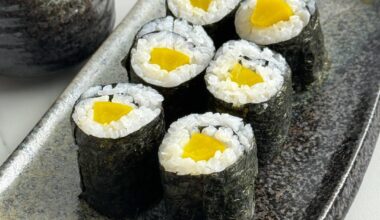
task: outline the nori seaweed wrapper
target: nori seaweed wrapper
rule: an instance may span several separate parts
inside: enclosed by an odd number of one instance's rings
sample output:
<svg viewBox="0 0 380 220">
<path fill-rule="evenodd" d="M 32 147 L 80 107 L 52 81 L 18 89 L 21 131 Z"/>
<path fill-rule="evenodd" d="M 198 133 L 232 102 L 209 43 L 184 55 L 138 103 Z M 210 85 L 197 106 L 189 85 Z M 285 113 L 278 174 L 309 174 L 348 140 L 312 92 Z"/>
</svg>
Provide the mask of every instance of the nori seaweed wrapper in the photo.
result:
<svg viewBox="0 0 380 220">
<path fill-rule="evenodd" d="M 163 106 L 165 113 L 165 120 L 167 127 L 173 122 L 182 117 L 192 113 L 204 113 L 207 109 L 207 91 L 205 83 L 203 79 L 204 78 L 205 70 L 197 75 L 197 76 L 177 86 L 168 88 L 151 84 L 147 82 L 136 74 L 131 63 L 131 51 L 137 47 L 138 40 L 147 36 L 153 34 L 163 31 L 172 34 L 177 35 L 183 38 L 195 47 L 199 46 L 190 39 L 183 35 L 174 31 L 162 29 L 159 27 L 143 32 L 145 25 L 139 31 L 135 38 L 134 42 L 130 51 L 126 58 L 122 61 L 128 71 L 130 82 L 137 83 L 152 87 L 160 93 L 164 98 Z M 160 21 L 168 18 L 168 16 L 156 19 L 150 22 L 156 22 L 160 23 Z M 183 19 L 177 19 L 178 20 L 186 21 L 189 25 L 193 26 L 194 25 Z M 210 43 L 212 43 L 212 39 L 210 38 Z M 176 17 L 172 17 L 175 21 Z M 207 32 L 204 32 L 206 37 Z M 150 23 L 149 21 L 146 25 Z"/>
<path fill-rule="evenodd" d="M 258 156 L 260 164 L 268 164 L 275 156 L 279 154 L 287 138 L 290 125 L 292 95 L 293 91 L 292 87 L 291 72 L 290 68 L 288 67 L 284 75 L 284 82 L 282 88 L 278 91 L 276 95 L 266 102 L 256 104 L 252 103 L 237 107 L 230 103 L 228 103 L 215 97 L 209 92 L 209 109 L 212 111 L 222 113 L 226 113 L 243 118 L 245 122 L 250 123 L 254 131 L 258 148 Z"/>
<path fill-rule="evenodd" d="M 235 22 L 235 15 L 238 8 L 240 4 L 238 4 L 233 11 L 232 11 L 220 21 L 212 24 L 210 24 L 203 26 L 207 32 L 214 41 L 215 45 L 217 48 L 219 47 L 229 40 L 240 39 L 236 32 L 234 24 Z"/>
<path fill-rule="evenodd" d="M 98 138 L 84 133 L 72 120 L 75 142 L 78 146 L 78 160 L 81 182 L 81 187 L 82 191 L 80 198 L 85 200 L 88 204 L 100 213 L 109 217 L 116 218 L 120 218 L 126 216 L 134 217 L 143 211 L 159 202 L 162 196 L 162 187 L 159 173 L 158 156 L 158 148 L 163 138 L 165 131 L 164 114 L 163 111 L 152 121 L 138 130 L 122 138 L 116 139 Z"/>
<path fill-rule="evenodd" d="M 309 23 L 298 36 L 286 41 L 266 46 L 282 54 L 286 59 L 292 69 L 294 89 L 297 91 L 304 91 L 314 84 L 320 84 L 326 76 L 325 68 L 327 68 L 327 53 L 324 44 L 324 38 L 320 22 L 320 15 L 314 0 L 308 0 L 307 7 L 311 15 Z"/>
<path fill-rule="evenodd" d="M 256 143 L 253 148 L 246 152 L 232 165 L 221 172 L 206 175 L 178 175 L 174 173 L 165 171 L 161 165 L 161 175 L 164 187 L 164 203 L 167 215 L 165 219 L 170 220 L 211 220 L 215 219 L 222 220 L 252 220 L 254 216 L 255 202 L 255 179 L 258 172 Z"/>
<path fill-rule="evenodd" d="M 233 10 L 222 19 L 221 20 L 211 24 L 203 25 L 204 28 L 213 40 L 216 47 L 217 48 L 219 47 L 226 42 L 230 40 L 239 39 L 239 37 L 236 32 L 234 23 L 235 21 L 235 15 L 240 5 L 240 2 L 235 8 L 234 10 Z M 166 3 L 168 15 L 178 18 L 173 14 L 168 6 Z"/>
<path fill-rule="evenodd" d="M 168 88 L 154 85 L 147 82 L 136 74 L 131 63 L 131 50 L 137 47 L 138 40 L 146 36 L 160 32 L 160 30 L 155 30 L 140 36 L 140 38 L 136 37 L 133 45 L 128 56 L 126 57 L 128 64 L 124 65 L 130 69 L 128 70 L 130 82 L 142 84 L 153 88 L 159 92 L 159 93 L 164 96 L 163 108 L 164 106 L 166 125 L 168 126 L 179 118 L 192 113 L 204 113 L 207 109 L 207 91 L 205 83 L 203 79 L 204 77 L 204 71 L 200 73 L 195 77 L 177 86 Z M 165 31 L 172 34 L 177 35 L 188 40 L 187 38 L 175 32 Z M 194 42 L 189 41 L 194 47 L 198 46 L 193 43 Z"/>
<path fill-rule="evenodd" d="M 164 98 L 163 107 L 164 107 L 166 124 L 168 126 L 173 122 L 182 117 L 192 113 L 202 113 L 206 112 L 207 108 L 207 91 L 206 86 L 204 80 L 204 73 L 200 74 L 194 78 L 176 87 L 170 88 L 166 88 L 153 85 L 146 82 L 137 75 L 133 70 L 132 67 L 129 72 L 129 77 L 131 82 L 136 83 L 140 83 L 151 87 L 158 91 Z"/>
</svg>

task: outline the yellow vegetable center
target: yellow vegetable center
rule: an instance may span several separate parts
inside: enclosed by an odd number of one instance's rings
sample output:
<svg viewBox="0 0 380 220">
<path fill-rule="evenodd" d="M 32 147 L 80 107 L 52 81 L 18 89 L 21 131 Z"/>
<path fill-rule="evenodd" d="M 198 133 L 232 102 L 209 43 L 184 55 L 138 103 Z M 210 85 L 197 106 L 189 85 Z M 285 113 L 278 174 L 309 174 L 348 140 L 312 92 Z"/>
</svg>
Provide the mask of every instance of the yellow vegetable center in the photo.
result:
<svg viewBox="0 0 380 220">
<path fill-rule="evenodd" d="M 213 0 L 190 0 L 191 3 L 193 7 L 196 7 L 201 9 L 205 11 L 208 11 L 210 5 L 212 1 Z"/>
<path fill-rule="evenodd" d="M 233 68 L 230 73 L 230 76 L 232 81 L 237 83 L 240 86 L 244 85 L 251 86 L 255 85 L 255 84 L 264 82 L 264 80 L 261 75 L 256 72 L 251 70 L 251 69 L 246 68 L 240 64 L 238 62 Z"/>
<path fill-rule="evenodd" d="M 108 102 L 97 102 L 93 104 L 94 116 L 94 121 L 95 121 L 101 124 L 108 124 L 112 122 L 112 121 L 116 121 L 120 119 L 122 117 L 130 113 L 133 109 L 131 106 L 124 104 Z"/>
<path fill-rule="evenodd" d="M 174 70 L 181 66 L 188 64 L 190 64 L 190 57 L 185 54 L 175 50 L 167 48 L 154 48 L 151 52 L 151 58 L 150 63 L 159 65 L 161 69 L 166 70 L 169 72 Z"/>
<path fill-rule="evenodd" d="M 206 161 L 210 159 L 214 156 L 217 151 L 219 151 L 223 152 L 226 148 L 225 144 L 214 138 L 204 134 L 196 133 L 191 136 L 190 140 L 186 145 L 184 148 L 184 152 L 182 156 L 184 158 L 190 158 L 194 160 L 195 161 L 200 161 L 204 160 Z"/>
<path fill-rule="evenodd" d="M 256 6 L 251 17 L 251 21 L 252 25 L 257 27 L 264 28 L 271 26 L 281 21 L 285 21 L 289 20 L 290 17 L 294 15 L 294 14 L 291 7 L 284 1 L 286 0 L 257 0 Z"/>
</svg>

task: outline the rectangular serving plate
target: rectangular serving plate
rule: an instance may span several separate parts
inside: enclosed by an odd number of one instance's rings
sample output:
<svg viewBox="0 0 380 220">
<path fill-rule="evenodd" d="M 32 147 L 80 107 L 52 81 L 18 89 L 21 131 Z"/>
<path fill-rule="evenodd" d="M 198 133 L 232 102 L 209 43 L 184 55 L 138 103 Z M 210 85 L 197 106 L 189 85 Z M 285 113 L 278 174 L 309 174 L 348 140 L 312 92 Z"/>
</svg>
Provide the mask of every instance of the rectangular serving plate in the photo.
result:
<svg viewBox="0 0 380 220">
<path fill-rule="evenodd" d="M 359 187 L 371 157 L 380 129 L 380 109 L 379 105 L 380 89 L 380 64 L 376 57 L 380 48 L 379 12 L 380 5 L 375 1 L 337 0 L 320 2 L 319 6 L 326 44 L 332 63 L 328 79 L 320 90 L 311 94 L 299 94 L 295 96 L 292 124 L 288 141 L 281 155 L 270 165 L 260 168 L 256 193 L 257 198 L 256 219 L 343 219 Z M 121 64 L 132 44 L 135 35 L 142 25 L 153 18 L 165 16 L 165 0 L 140 0 L 120 25 L 90 60 L 29 135 L 3 165 L 0 169 L 0 219 L 99 219 L 103 218 L 77 197 L 81 193 L 76 151 L 69 120 L 73 105 L 82 92 L 93 85 L 128 81 L 127 72 Z"/>
</svg>

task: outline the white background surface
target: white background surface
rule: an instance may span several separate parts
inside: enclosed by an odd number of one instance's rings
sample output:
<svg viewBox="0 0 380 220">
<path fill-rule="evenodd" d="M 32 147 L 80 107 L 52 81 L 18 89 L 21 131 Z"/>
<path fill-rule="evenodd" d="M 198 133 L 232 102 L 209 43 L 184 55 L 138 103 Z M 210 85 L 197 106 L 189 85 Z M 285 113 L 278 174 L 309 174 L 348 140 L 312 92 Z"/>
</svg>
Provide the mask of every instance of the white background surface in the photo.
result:
<svg viewBox="0 0 380 220">
<path fill-rule="evenodd" d="M 68 84 L 77 72 L 71 71 L 66 74 L 60 76 L 56 78 L 40 80 L 17 80 L 0 77 L 0 164 L 4 161 L 13 150 L 25 137 Z M 380 142 L 378 141 L 376 149 L 362 185 L 358 194 L 345 220 L 380 220 Z M 137 0 L 116 0 L 117 22 L 118 24 L 125 15 Z"/>
</svg>

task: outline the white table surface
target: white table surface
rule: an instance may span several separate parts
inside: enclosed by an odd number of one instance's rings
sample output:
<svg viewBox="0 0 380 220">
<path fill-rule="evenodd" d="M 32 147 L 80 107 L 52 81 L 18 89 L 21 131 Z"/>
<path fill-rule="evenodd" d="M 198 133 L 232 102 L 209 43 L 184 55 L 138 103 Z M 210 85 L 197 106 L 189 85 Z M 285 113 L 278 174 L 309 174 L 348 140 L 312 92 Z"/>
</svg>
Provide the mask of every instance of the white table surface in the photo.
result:
<svg viewBox="0 0 380 220">
<path fill-rule="evenodd" d="M 0 165 L 25 137 L 72 79 L 76 73 L 71 71 L 56 78 L 40 80 L 17 80 L 0 77 Z M 360 190 L 352 206 L 347 215 L 346 220 L 376 220 L 380 219 L 380 141 L 379 139 L 376 149 Z M 137 0 L 116 0 L 117 23 L 119 23 Z"/>
</svg>

